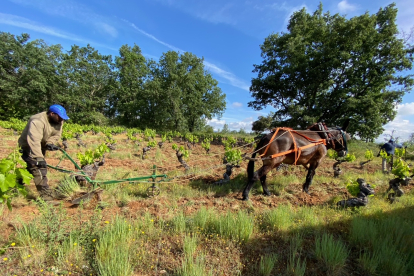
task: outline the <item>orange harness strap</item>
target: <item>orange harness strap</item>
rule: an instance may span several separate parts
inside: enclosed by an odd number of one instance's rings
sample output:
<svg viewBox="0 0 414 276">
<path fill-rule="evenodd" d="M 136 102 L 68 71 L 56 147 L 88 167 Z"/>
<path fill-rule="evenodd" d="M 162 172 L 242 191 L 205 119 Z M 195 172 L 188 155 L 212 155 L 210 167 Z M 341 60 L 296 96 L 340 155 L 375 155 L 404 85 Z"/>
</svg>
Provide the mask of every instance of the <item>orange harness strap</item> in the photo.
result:
<svg viewBox="0 0 414 276">
<path fill-rule="evenodd" d="M 289 154 L 293 152 L 295 153 L 295 160 L 294 164 L 295 166 L 297 162 L 303 149 L 305 149 L 313 147 L 322 144 L 326 146 L 326 141 L 327 140 L 323 139 L 316 140 L 299 133 L 296 131 L 289 128 L 277 128 L 275 132 L 265 150 L 263 154 L 259 156 L 262 157 L 266 154 L 268 149 L 276 136 L 279 130 L 279 129 L 286 130 L 291 136 L 293 141 L 294 147 L 294 149 L 279 153 L 271 155 L 270 158 L 272 159 L 281 156 Z M 298 134 L 298 135 L 303 137 L 310 141 L 314 142 L 312 143 L 301 147 L 297 147 L 296 141 L 292 133 L 292 132 Z"/>
</svg>

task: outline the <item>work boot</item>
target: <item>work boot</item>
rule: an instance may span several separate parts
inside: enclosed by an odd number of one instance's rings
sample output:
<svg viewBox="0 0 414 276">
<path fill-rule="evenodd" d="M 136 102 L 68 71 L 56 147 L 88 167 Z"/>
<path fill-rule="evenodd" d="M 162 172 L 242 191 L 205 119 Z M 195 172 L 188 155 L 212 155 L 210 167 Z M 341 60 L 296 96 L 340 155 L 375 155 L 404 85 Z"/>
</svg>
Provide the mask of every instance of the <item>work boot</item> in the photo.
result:
<svg viewBox="0 0 414 276">
<path fill-rule="evenodd" d="M 36 200 L 39 196 L 37 192 L 38 191 L 36 191 L 32 188 L 33 186 L 31 187 L 27 185 L 25 185 L 25 188 L 27 193 L 26 198 L 30 200 Z"/>
<path fill-rule="evenodd" d="M 58 205 L 61 204 L 57 201 L 55 201 L 55 198 L 53 190 L 49 189 L 46 189 L 39 191 L 40 197 L 42 200 L 53 205 Z"/>
</svg>

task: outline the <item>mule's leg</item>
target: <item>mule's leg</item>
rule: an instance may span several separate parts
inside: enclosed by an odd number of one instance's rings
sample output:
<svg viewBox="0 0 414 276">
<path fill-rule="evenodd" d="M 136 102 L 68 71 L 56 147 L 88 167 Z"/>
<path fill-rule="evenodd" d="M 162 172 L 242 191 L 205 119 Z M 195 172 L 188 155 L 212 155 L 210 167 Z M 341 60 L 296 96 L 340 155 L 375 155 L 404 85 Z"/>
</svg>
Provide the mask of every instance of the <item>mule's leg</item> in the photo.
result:
<svg viewBox="0 0 414 276">
<path fill-rule="evenodd" d="M 263 194 L 267 196 L 270 196 L 271 194 L 268 189 L 266 181 L 266 175 L 263 175 L 260 179 L 263 190 Z"/>
<path fill-rule="evenodd" d="M 309 194 L 309 186 L 311 185 L 313 178 L 315 174 L 315 171 L 318 166 L 317 162 L 316 164 L 311 164 L 309 167 L 308 172 L 307 174 L 305 183 L 303 185 L 303 191 Z"/>
<path fill-rule="evenodd" d="M 261 181 L 262 179 L 262 177 L 267 175 L 266 174 L 274 167 L 271 165 L 264 165 L 257 171 L 256 171 L 251 179 L 250 178 L 247 185 L 246 185 L 244 190 L 242 194 L 244 202 L 245 201 L 249 199 L 249 193 L 255 182 L 260 179 Z M 269 193 L 267 189 L 267 184 L 266 187 L 266 191 Z M 266 177 L 263 179 L 265 180 L 266 178 Z"/>
</svg>

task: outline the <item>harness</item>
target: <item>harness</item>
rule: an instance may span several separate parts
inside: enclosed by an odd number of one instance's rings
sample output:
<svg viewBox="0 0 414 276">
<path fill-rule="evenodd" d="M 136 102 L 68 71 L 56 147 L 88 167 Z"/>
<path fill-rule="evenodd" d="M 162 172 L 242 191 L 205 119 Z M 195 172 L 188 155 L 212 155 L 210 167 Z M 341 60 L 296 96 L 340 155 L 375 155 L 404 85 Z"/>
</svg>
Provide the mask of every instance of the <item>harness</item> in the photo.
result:
<svg viewBox="0 0 414 276">
<path fill-rule="evenodd" d="M 281 156 L 283 156 L 294 152 L 295 154 L 295 160 L 294 164 L 295 166 L 301 154 L 302 150 L 320 145 L 322 144 L 326 146 L 326 140 L 328 139 L 320 139 L 316 140 L 312 138 L 306 136 L 290 128 L 280 127 L 276 128 L 274 133 L 270 141 L 265 149 L 264 153 L 259 156 L 263 157 L 267 152 L 270 145 L 274 140 L 279 131 L 279 130 L 283 130 L 287 132 L 291 135 L 294 147 L 293 149 L 283 152 L 274 154 L 268 157 L 271 159 Z M 293 134 L 296 134 L 306 139 L 312 143 L 298 148 L 295 138 Z"/>
</svg>

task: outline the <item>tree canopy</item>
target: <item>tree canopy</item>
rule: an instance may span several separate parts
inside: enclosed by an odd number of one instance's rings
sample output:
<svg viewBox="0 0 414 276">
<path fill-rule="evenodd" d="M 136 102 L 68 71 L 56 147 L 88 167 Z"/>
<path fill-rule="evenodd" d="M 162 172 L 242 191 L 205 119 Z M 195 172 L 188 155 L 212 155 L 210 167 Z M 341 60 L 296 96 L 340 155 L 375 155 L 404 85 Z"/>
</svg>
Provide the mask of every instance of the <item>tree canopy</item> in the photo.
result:
<svg viewBox="0 0 414 276">
<path fill-rule="evenodd" d="M 90 45 L 83 47 L 74 45 L 64 54 L 60 45 L 49 46 L 42 40 L 29 41 L 30 37 L 27 33 L 20 36 L 0 32 L 0 93 L 2 97 L 0 104 L 0 120 L 7 120 L 11 118 L 26 119 L 30 116 L 45 110 L 52 104 L 62 104 L 67 110 L 72 122 L 87 124 L 119 124 L 130 127 L 160 129 L 164 130 L 193 131 L 205 128 L 206 120 L 216 116 L 220 117 L 225 109 L 225 95 L 218 86 L 218 83 L 204 67 L 203 59 L 188 52 L 182 54 L 172 51 L 164 53 L 158 62 L 144 57 L 139 46 L 123 45 L 119 50 L 119 56 L 102 55 Z"/>
<path fill-rule="evenodd" d="M 401 103 L 403 95 L 411 90 L 413 83 L 413 77 L 404 71 L 412 69 L 414 47 L 405 45 L 402 39 L 398 38 L 398 31 L 396 23 L 397 9 L 392 4 L 374 14 L 365 14 L 348 19 L 338 14 L 323 13 L 322 5 L 311 15 L 304 9 L 294 13 L 289 21 L 286 33 L 278 33 L 269 35 L 261 46 L 263 62 L 254 66 L 253 72 L 257 73 L 257 77 L 252 79 L 250 90 L 254 99 L 248 105 L 258 110 L 270 105 L 275 108 L 273 126 L 283 126 L 304 128 L 318 121 L 324 121 L 329 125 L 341 125 L 346 118 L 351 118 L 351 124 L 347 130 L 351 133 L 365 139 L 377 138 L 383 131 L 383 125 L 394 119 L 396 115 L 395 105 Z"/>
</svg>

